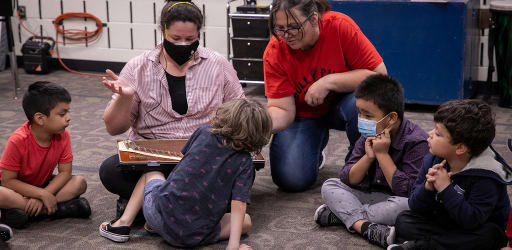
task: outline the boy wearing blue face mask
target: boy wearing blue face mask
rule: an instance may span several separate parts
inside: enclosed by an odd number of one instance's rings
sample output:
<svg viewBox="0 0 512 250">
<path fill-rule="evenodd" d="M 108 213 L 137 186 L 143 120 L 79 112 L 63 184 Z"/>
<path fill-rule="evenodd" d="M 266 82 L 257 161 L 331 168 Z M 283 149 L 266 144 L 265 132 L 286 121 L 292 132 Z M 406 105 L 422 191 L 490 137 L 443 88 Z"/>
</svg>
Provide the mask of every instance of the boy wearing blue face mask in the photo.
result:
<svg viewBox="0 0 512 250">
<path fill-rule="evenodd" d="M 330 178 L 322 185 L 322 197 L 325 203 L 316 210 L 314 217 L 315 221 L 322 226 L 343 225 L 351 232 L 357 232 L 374 244 L 385 247 L 394 241 L 395 231 L 393 226 L 396 218 L 400 212 L 408 209 L 408 198 L 413 184 L 421 167 L 424 156 L 428 153 L 427 134 L 420 127 L 403 117 L 404 109 L 403 90 L 399 83 L 393 78 L 379 74 L 374 74 L 365 79 L 357 88 L 355 92 L 359 131 L 362 135 L 356 143 L 353 152 L 340 173 L 340 178 Z"/>
</svg>

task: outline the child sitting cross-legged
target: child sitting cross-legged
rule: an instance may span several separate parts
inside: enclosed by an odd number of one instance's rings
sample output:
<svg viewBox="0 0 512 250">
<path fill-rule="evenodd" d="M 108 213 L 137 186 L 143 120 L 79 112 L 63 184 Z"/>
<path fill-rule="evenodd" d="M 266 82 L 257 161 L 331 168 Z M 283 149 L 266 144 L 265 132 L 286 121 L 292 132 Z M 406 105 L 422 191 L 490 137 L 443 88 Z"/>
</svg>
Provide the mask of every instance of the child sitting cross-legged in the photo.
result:
<svg viewBox="0 0 512 250">
<path fill-rule="evenodd" d="M 325 203 L 316 210 L 314 220 L 322 226 L 343 225 L 351 232 L 357 232 L 372 243 L 384 247 L 393 243 L 395 234 L 393 226 L 397 215 L 402 211 L 408 209 L 407 199 L 424 157 L 428 153 L 427 135 L 421 128 L 404 117 L 404 103 L 402 86 L 394 79 L 384 75 L 376 74 L 368 77 L 356 88 L 355 95 L 358 114 L 358 127 L 362 137 L 356 142 L 353 152 L 340 173 L 340 178 L 332 178 L 325 181 L 322 187 L 322 197 Z"/>
<path fill-rule="evenodd" d="M 507 244 L 505 230 L 510 208 L 510 203 L 506 188 L 512 182 L 512 170 L 498 153 L 490 146 L 495 136 L 495 119 L 491 107 L 481 100 L 454 100 L 442 104 L 434 115 L 435 128 L 429 133 L 430 154 L 426 156 L 410 197 L 409 202 L 410 210 L 402 212 L 397 218 L 395 225 L 398 242 L 407 241 L 401 244 L 392 245 L 387 248 L 397 250 L 410 249 L 499 249 Z"/>
<path fill-rule="evenodd" d="M 182 150 L 184 157 L 166 179 L 162 173 L 157 171 L 148 172 L 142 175 L 135 188 L 123 214 L 118 221 L 106 222 L 99 226 L 100 235 L 117 242 L 123 242 L 129 240 L 130 225 L 123 225 L 123 221 L 131 223 L 142 206 L 148 228 L 160 235 L 171 245 L 177 247 L 191 247 L 209 244 L 229 238 L 227 249 L 249 249 L 250 247 L 244 244 L 240 245 L 240 235 L 248 232 L 251 226 L 251 219 L 246 213 L 246 203 L 250 203 L 250 193 L 255 176 L 251 155 L 260 151 L 270 140 L 272 126 L 271 119 L 262 105 L 254 101 L 243 99 L 238 99 L 226 103 L 219 107 L 212 118 L 211 126 L 202 126 L 195 131 Z M 229 204 L 231 204 L 231 212 L 226 214 Z"/>
<path fill-rule="evenodd" d="M 84 198 L 78 197 L 86 191 L 87 185 L 85 179 L 80 176 L 72 175 L 72 162 L 73 158 L 69 133 L 65 128 L 69 126 L 70 118 L 69 114 L 71 98 L 67 90 L 60 86 L 49 82 L 35 82 L 29 86 L 23 98 L 23 108 L 28 120 L 11 135 L 6 145 L 0 161 L 1 175 L 0 195 L 1 221 L 14 228 L 22 228 L 26 226 L 29 218 L 41 215 L 56 218 L 74 217 L 85 218 L 90 217 L 91 211 L 88 201 Z M 58 175 L 52 174 L 58 165 Z"/>
</svg>

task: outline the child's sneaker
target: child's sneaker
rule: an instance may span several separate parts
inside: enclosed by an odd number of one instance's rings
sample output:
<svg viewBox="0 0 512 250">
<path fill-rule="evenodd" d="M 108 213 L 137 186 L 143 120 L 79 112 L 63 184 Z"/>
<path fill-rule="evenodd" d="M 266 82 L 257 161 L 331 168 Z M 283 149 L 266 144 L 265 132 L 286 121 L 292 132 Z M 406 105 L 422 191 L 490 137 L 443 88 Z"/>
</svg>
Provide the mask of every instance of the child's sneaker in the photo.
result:
<svg viewBox="0 0 512 250">
<path fill-rule="evenodd" d="M 317 208 L 315 212 L 314 217 L 315 222 L 321 226 L 343 225 L 343 223 L 329 208 L 326 204 L 324 204 Z"/>
<path fill-rule="evenodd" d="M 409 250 L 416 249 L 416 245 L 415 241 L 406 241 L 401 244 L 393 244 L 388 246 L 387 249 L 388 250 Z"/>
<path fill-rule="evenodd" d="M 88 202 L 85 198 L 78 198 L 63 202 L 57 204 L 57 211 L 53 214 L 53 218 L 57 219 L 64 218 L 88 218 L 91 214 L 91 210 L 90 206 Z"/>
<path fill-rule="evenodd" d="M 0 224 L 0 240 L 4 241 L 8 241 L 11 238 L 13 234 L 12 229 L 8 226 L 4 224 Z"/>
<path fill-rule="evenodd" d="M 375 223 L 371 223 L 368 227 L 368 229 L 363 233 L 363 237 L 364 237 L 370 241 L 370 243 L 384 247 L 386 247 L 394 243 L 395 237 L 395 228 L 393 227 Z"/>
<path fill-rule="evenodd" d="M 110 222 L 105 222 L 100 225 L 99 230 L 100 235 L 111 240 L 115 242 L 125 242 L 129 240 L 129 235 L 131 230 L 129 226 L 125 226 L 113 227 L 112 224 L 116 221 L 114 220 Z"/>
<path fill-rule="evenodd" d="M 25 228 L 28 224 L 29 218 L 28 216 L 23 210 L 15 208 L 11 208 L 13 209 L 1 209 L 1 216 L 0 221 L 5 224 L 11 227 L 16 229 L 20 229 Z"/>
</svg>

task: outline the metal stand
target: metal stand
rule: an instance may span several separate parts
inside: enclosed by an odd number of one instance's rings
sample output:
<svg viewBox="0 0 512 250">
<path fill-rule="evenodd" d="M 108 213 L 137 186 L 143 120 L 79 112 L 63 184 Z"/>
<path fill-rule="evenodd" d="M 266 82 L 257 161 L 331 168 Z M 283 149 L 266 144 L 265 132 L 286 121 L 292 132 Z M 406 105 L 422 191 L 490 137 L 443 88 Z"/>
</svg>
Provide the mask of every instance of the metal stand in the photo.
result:
<svg viewBox="0 0 512 250">
<path fill-rule="evenodd" d="M 13 82 L 14 92 L 14 99 L 18 99 L 18 92 L 20 89 L 18 74 L 17 59 L 15 50 L 14 43 L 13 33 L 11 25 L 10 16 L 3 16 L 3 20 L 2 21 L 6 22 L 6 26 L 8 45 L 9 54 L 10 62 L 11 73 Z"/>
</svg>

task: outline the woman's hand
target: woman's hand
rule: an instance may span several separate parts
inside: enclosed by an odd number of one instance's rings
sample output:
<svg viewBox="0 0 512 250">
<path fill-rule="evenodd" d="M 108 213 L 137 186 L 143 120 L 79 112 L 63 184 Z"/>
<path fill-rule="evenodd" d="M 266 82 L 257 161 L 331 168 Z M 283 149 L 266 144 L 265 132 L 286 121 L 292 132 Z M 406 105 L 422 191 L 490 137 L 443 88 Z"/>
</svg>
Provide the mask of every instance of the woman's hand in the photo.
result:
<svg viewBox="0 0 512 250">
<path fill-rule="evenodd" d="M 328 76 L 324 76 L 312 84 L 308 89 L 305 95 L 305 100 L 307 104 L 314 107 L 323 104 L 324 101 L 326 97 L 329 93 L 330 91 L 328 87 Z"/>
<path fill-rule="evenodd" d="M 111 70 L 107 69 L 106 72 L 113 80 L 109 80 L 105 77 L 103 77 L 103 84 L 113 92 L 113 93 L 121 95 L 133 96 L 134 94 L 134 90 L 130 87 L 124 84 L 123 83 L 116 74 L 114 74 Z"/>
</svg>

